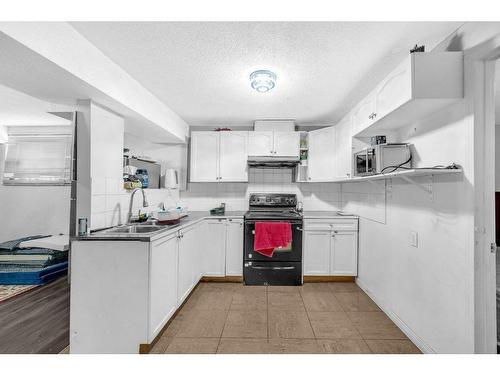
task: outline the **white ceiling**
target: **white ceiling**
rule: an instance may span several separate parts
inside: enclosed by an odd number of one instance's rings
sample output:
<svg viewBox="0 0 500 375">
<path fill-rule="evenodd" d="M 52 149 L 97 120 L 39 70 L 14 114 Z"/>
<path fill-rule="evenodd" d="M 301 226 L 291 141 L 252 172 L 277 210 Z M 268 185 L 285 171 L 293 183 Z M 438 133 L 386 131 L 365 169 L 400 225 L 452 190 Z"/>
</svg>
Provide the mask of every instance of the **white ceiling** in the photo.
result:
<svg viewBox="0 0 500 375">
<path fill-rule="evenodd" d="M 399 62 L 416 43 L 425 44 L 428 50 L 460 26 L 457 22 L 422 23 L 342 22 L 316 23 L 272 22 L 267 23 L 253 22 L 247 23 L 199 22 L 178 23 L 168 22 L 79 22 L 70 24 L 172 109 L 191 125 L 248 125 L 255 119 L 292 118 L 301 124 L 323 124 L 337 121 Z M 265 95 L 251 90 L 248 77 L 251 72 L 258 69 L 270 69 L 278 75 L 276 88 Z"/>
<path fill-rule="evenodd" d="M 0 84 L 0 126 L 18 126 L 59 125 L 70 125 L 72 122 L 47 112 L 51 111 L 58 110 L 52 103 L 46 102 L 30 96 Z"/>
</svg>

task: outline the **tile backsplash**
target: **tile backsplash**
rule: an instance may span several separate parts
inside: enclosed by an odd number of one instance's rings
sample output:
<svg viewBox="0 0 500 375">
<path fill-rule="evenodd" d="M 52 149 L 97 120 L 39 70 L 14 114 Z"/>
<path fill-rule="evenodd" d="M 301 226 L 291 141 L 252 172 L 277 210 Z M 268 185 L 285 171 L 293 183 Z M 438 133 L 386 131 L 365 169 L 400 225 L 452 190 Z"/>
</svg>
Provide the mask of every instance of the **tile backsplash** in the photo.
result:
<svg viewBox="0 0 500 375">
<path fill-rule="evenodd" d="M 96 229 L 113 226 L 126 223 L 129 206 L 131 192 L 123 189 L 123 179 L 103 178 L 97 178 L 92 180 L 91 212 L 90 229 Z M 159 189 L 145 189 L 146 199 L 148 203 L 148 207 L 142 208 L 142 195 L 139 191 L 134 195 L 133 213 L 137 214 L 139 209 L 144 212 L 149 212 L 156 211 L 162 202 L 166 208 L 171 207 L 175 207 L 179 200 L 179 194 L 177 190 Z"/>
<path fill-rule="evenodd" d="M 187 191 L 180 192 L 180 202 L 183 206 L 187 206 L 191 211 L 205 211 L 217 206 L 222 202 L 226 203 L 226 211 L 244 211 L 248 209 L 248 198 L 251 193 L 290 193 L 297 194 L 298 200 L 303 202 L 304 210 L 341 210 L 340 184 L 330 183 L 292 183 L 292 170 L 282 169 L 249 169 L 249 183 L 189 183 Z"/>
</svg>

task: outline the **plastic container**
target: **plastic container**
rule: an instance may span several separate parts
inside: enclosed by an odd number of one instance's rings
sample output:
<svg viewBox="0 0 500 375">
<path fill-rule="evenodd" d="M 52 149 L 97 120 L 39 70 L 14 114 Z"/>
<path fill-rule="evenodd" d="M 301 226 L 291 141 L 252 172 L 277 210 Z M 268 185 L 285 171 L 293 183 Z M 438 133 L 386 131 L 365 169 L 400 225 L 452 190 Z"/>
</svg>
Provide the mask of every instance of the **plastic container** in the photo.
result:
<svg viewBox="0 0 500 375">
<path fill-rule="evenodd" d="M 138 169 L 136 173 L 136 175 L 139 179 L 141 181 L 143 189 L 144 188 L 148 188 L 149 186 L 149 180 L 148 171 L 145 169 Z"/>
</svg>

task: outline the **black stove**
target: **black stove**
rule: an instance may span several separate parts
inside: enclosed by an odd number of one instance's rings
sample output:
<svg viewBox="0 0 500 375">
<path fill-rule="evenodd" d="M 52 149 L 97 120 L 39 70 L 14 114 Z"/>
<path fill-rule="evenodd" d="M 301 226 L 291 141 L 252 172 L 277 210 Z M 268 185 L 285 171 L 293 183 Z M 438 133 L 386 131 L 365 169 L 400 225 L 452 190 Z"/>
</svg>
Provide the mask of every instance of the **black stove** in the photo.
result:
<svg viewBox="0 0 500 375">
<path fill-rule="evenodd" d="M 249 209 L 244 216 L 245 229 L 244 234 L 244 281 L 246 285 L 302 285 L 302 214 L 296 209 L 297 203 L 297 198 L 295 194 L 270 194 L 258 193 L 250 195 L 249 204 Z M 254 251 L 255 222 L 274 221 L 289 222 L 292 230 L 292 241 L 288 247 L 275 249 L 271 258 Z"/>
</svg>

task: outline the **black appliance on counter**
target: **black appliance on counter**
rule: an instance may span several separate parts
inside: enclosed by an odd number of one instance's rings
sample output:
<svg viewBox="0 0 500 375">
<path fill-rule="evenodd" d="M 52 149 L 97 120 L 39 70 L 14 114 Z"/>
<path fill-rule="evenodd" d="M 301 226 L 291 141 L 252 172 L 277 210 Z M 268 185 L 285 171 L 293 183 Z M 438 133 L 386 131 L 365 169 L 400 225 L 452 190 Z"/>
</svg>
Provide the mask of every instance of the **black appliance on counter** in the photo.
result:
<svg viewBox="0 0 500 375">
<path fill-rule="evenodd" d="M 250 195 L 249 204 L 249 209 L 244 216 L 244 252 L 243 275 L 245 285 L 302 285 L 302 236 L 303 220 L 302 215 L 297 209 L 297 198 L 295 194 L 270 194 L 258 193 Z M 255 222 L 270 222 L 268 221 L 290 222 L 292 231 L 292 242 L 288 248 L 275 249 L 273 256 L 269 258 L 259 253 L 254 250 Z"/>
</svg>

